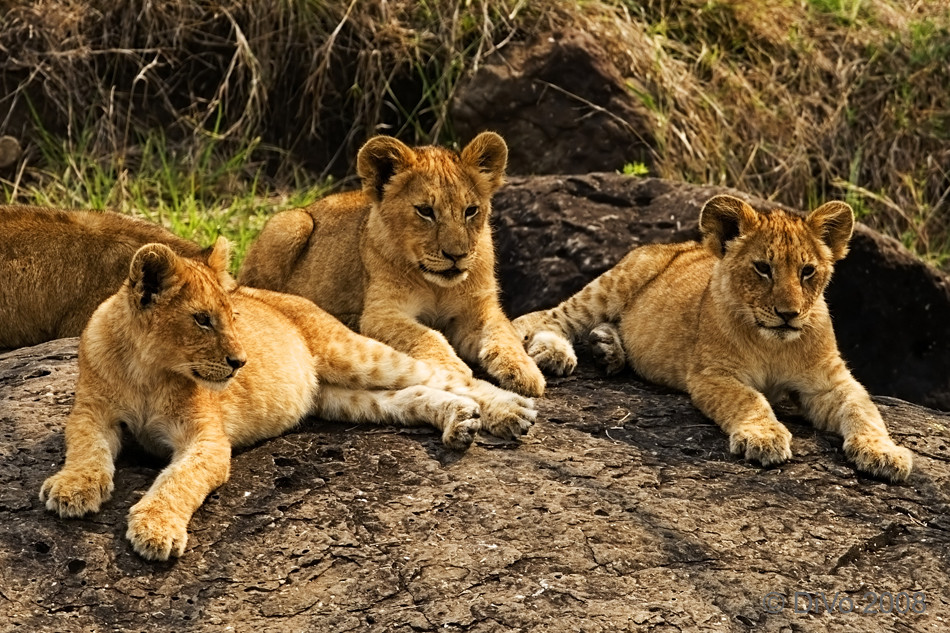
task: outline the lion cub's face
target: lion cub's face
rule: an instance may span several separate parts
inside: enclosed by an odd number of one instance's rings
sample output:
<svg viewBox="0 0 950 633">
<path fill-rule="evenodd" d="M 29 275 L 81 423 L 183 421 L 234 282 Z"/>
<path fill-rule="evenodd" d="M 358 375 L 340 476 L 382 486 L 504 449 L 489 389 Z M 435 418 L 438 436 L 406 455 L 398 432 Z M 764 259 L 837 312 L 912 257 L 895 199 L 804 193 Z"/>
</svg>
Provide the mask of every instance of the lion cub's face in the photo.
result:
<svg viewBox="0 0 950 633">
<path fill-rule="evenodd" d="M 166 246 L 158 244 L 144 245 L 135 255 L 130 267 L 129 298 L 132 312 L 133 326 L 144 341 L 146 356 L 154 361 L 156 368 L 168 370 L 182 375 L 212 389 L 223 389 L 245 363 L 246 357 L 234 329 L 234 314 L 229 295 L 235 284 L 226 271 L 228 255 L 227 241 L 220 237 L 208 257 L 208 265 L 178 256 Z"/>
<path fill-rule="evenodd" d="M 853 214 L 849 206 L 840 202 L 830 202 L 820 207 L 804 218 L 777 210 L 761 214 L 740 200 L 729 196 L 716 196 L 705 205 L 700 218 L 700 226 L 707 244 L 721 259 L 717 273 L 731 300 L 730 304 L 738 321 L 753 327 L 765 338 L 789 341 L 797 339 L 810 324 L 812 315 L 830 279 L 834 263 L 845 255 L 853 227 Z"/>
<path fill-rule="evenodd" d="M 370 139 L 360 150 L 356 167 L 363 183 L 363 190 L 370 197 L 390 243 L 401 251 L 429 282 L 444 287 L 452 286 L 466 279 L 470 268 L 478 255 L 479 236 L 486 230 L 492 194 L 502 184 L 507 157 L 507 146 L 498 134 L 486 132 L 479 135 L 459 153 L 437 147 L 410 148 L 392 137 L 380 136 Z"/>
</svg>

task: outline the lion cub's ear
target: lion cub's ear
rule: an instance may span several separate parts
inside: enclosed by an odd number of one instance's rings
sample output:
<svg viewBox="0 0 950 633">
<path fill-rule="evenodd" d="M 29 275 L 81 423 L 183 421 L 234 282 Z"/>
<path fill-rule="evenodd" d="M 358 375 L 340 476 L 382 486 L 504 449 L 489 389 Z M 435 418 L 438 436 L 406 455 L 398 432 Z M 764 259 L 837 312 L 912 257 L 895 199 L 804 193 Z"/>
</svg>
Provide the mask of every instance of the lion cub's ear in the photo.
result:
<svg viewBox="0 0 950 633">
<path fill-rule="evenodd" d="M 368 140 L 359 151 L 357 158 L 357 173 L 361 180 L 364 193 L 374 202 L 378 202 L 382 199 L 384 186 L 390 181 L 394 174 L 408 166 L 412 155 L 412 150 L 399 140 L 389 136 L 377 136 Z"/>
<path fill-rule="evenodd" d="M 134 255 L 131 263 L 129 276 L 132 295 L 139 307 L 145 308 L 151 306 L 162 297 L 174 291 L 180 284 L 178 273 L 179 264 L 177 255 L 167 246 L 163 244 L 153 243 L 142 246 Z"/>
<path fill-rule="evenodd" d="M 508 150 L 506 143 L 501 136 L 493 132 L 482 132 L 473 139 L 461 152 L 461 159 L 464 164 L 474 167 L 486 176 L 492 188 L 496 189 L 503 184 L 507 162 Z"/>
<path fill-rule="evenodd" d="M 806 223 L 816 236 L 830 248 L 833 257 L 836 261 L 841 259 L 848 253 L 848 243 L 853 232 L 854 224 L 854 215 L 850 206 L 844 202 L 832 201 L 824 204 L 811 212 L 806 219 Z"/>
<path fill-rule="evenodd" d="M 755 224 L 757 212 L 744 201 L 729 195 L 719 195 L 708 200 L 701 211 L 699 221 L 699 227 L 703 237 L 703 243 L 708 248 L 719 258 L 724 256 L 727 243 L 750 230 Z"/>
<path fill-rule="evenodd" d="M 235 289 L 237 284 L 228 271 L 230 262 L 231 248 L 230 242 L 223 236 L 219 236 L 213 246 L 205 252 L 208 265 L 215 273 L 219 282 L 225 291 L 229 292 Z"/>
</svg>

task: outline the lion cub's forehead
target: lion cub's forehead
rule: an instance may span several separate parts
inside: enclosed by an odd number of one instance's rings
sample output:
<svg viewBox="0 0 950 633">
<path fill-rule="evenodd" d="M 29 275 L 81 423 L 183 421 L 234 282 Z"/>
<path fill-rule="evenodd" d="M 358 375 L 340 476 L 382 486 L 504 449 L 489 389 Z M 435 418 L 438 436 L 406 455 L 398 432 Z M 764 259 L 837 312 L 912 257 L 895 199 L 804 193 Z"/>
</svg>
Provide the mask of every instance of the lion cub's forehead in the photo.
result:
<svg viewBox="0 0 950 633">
<path fill-rule="evenodd" d="M 465 168 L 458 153 L 448 149 L 439 147 L 422 147 L 414 151 L 414 159 L 408 171 L 409 178 L 405 185 L 406 191 L 413 195 L 420 195 L 440 204 L 467 204 L 483 195 L 469 170 Z"/>
<path fill-rule="evenodd" d="M 196 262 L 188 261 L 188 277 L 183 287 L 183 299 L 195 309 L 200 310 L 228 313 L 232 311 L 230 296 L 222 287 L 215 273 L 208 267 Z"/>
<path fill-rule="evenodd" d="M 759 225 L 755 233 L 755 245 L 760 252 L 774 262 L 785 262 L 795 265 L 822 258 L 816 240 L 802 217 L 779 210 L 759 214 Z"/>
</svg>

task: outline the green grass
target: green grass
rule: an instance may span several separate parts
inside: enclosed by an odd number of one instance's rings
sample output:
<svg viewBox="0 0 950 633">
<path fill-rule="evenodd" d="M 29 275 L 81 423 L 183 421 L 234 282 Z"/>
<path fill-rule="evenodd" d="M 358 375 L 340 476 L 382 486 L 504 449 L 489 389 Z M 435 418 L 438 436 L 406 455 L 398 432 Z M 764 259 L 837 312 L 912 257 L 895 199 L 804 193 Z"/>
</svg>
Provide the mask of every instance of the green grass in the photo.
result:
<svg viewBox="0 0 950 633">
<path fill-rule="evenodd" d="M 264 176 L 263 162 L 255 157 L 271 152 L 255 141 L 238 149 L 210 134 L 199 143 L 190 144 L 189 151 L 171 145 L 159 130 L 142 137 L 135 155 L 113 155 L 96 157 L 89 151 L 90 133 L 84 130 L 74 135 L 74 143 L 41 133 L 38 147 L 43 167 L 24 169 L 14 180 L 0 179 L 0 201 L 63 208 L 109 209 L 159 223 L 180 236 L 208 247 L 221 234 L 232 242 L 232 268 L 236 272 L 249 246 L 270 216 L 282 209 L 304 206 L 324 195 L 331 189 L 333 181 L 307 182 L 303 171 L 298 169 L 281 184 Z"/>
</svg>

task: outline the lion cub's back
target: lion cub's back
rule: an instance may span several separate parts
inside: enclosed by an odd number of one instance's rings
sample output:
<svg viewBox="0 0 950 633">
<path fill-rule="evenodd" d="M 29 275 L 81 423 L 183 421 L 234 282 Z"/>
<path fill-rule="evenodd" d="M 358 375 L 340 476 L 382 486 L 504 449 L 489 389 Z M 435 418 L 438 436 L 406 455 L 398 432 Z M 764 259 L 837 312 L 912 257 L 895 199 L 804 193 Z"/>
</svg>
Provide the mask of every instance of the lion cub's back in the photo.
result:
<svg viewBox="0 0 950 633">
<path fill-rule="evenodd" d="M 356 321 L 362 312 L 364 288 L 364 270 L 360 256 L 360 239 L 369 209 L 368 203 L 360 190 L 326 196 L 305 208 L 281 212 L 270 219 L 249 251 L 238 278 L 243 285 L 299 295 L 312 301 L 334 316 L 350 324 Z"/>
<path fill-rule="evenodd" d="M 709 282 L 716 257 L 696 242 L 647 246 L 636 250 L 629 257 L 638 257 L 630 272 L 632 278 L 630 284 L 637 288 L 629 297 L 621 320 L 620 329 L 630 363 L 642 376 L 654 382 L 685 390 L 687 362 L 692 355 L 698 329 L 700 304 Z"/>
<path fill-rule="evenodd" d="M 99 304 L 117 291 L 128 274 L 131 258 L 139 247 L 150 242 L 166 243 L 183 256 L 195 257 L 202 252 L 196 244 L 180 238 L 159 226 L 116 213 L 87 211 L 66 211 L 26 206 L 0 206 L 0 350 L 36 344 L 55 338 L 79 335 L 88 319 Z"/>
</svg>

